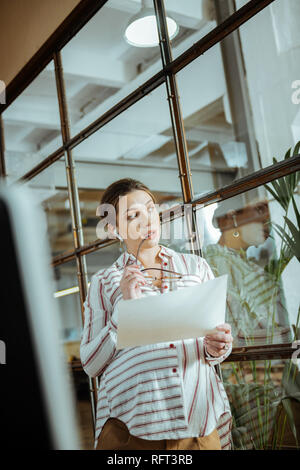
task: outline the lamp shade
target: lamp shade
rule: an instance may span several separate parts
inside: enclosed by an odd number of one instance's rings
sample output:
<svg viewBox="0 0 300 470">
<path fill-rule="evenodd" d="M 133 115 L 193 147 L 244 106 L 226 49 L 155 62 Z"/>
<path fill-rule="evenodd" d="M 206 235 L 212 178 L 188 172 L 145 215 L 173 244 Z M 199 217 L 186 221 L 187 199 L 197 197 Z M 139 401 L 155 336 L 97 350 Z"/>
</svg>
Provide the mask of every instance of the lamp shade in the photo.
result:
<svg viewBox="0 0 300 470">
<path fill-rule="evenodd" d="M 156 19 L 153 9 L 143 6 L 140 12 L 132 17 L 129 22 L 126 28 L 124 35 L 127 42 L 132 45 L 138 47 L 153 47 L 159 45 L 159 40 Z M 179 29 L 178 25 L 174 19 L 168 16 L 166 18 L 169 37 L 172 40 L 177 34 Z"/>
</svg>

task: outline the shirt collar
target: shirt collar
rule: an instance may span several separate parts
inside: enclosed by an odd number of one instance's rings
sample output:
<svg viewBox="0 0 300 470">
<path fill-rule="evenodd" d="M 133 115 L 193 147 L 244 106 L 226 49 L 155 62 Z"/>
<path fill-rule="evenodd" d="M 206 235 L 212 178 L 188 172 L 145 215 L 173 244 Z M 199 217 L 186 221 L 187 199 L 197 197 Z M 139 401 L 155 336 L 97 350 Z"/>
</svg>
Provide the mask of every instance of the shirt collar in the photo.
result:
<svg viewBox="0 0 300 470">
<path fill-rule="evenodd" d="M 131 253 L 129 253 L 126 249 L 125 252 L 119 256 L 119 257 L 115 262 L 118 268 L 118 269 L 123 268 L 128 264 L 131 262 L 135 262 L 135 256 Z M 163 261 L 167 258 L 172 258 L 173 256 L 173 250 L 169 248 L 159 244 L 160 248 L 161 248 L 159 253 L 158 254 L 158 255 Z M 142 263 L 138 259 L 136 263 L 142 267 L 143 267 Z"/>
</svg>

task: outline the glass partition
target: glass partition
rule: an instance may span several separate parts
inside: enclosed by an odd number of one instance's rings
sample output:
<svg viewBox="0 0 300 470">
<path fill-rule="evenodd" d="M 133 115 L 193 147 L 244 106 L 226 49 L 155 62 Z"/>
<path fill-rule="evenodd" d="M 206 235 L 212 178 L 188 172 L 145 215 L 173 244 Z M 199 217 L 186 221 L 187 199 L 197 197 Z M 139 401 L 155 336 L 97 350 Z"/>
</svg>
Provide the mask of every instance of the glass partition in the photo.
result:
<svg viewBox="0 0 300 470">
<path fill-rule="evenodd" d="M 37 205 L 42 208 L 43 222 L 43 229 L 49 243 L 52 257 L 66 251 L 74 249 L 72 225 L 68 191 L 67 184 L 65 162 L 63 157 L 59 160 L 34 177 L 24 183 L 29 188 L 33 195 L 33 198 Z"/>
<path fill-rule="evenodd" d="M 136 89 L 161 68 L 161 59 L 158 45 L 150 48 L 136 47 L 128 43 L 124 36 L 126 28 L 130 20 L 140 9 L 142 4 L 138 1 L 130 2 L 117 2 L 109 0 L 68 44 L 62 49 L 62 56 L 71 130 L 72 135 L 76 134 L 130 93 Z M 150 6 L 154 14 L 153 5 L 150 1 Z"/>
<path fill-rule="evenodd" d="M 119 242 L 118 242 L 102 248 L 90 254 L 86 255 L 87 269 L 88 273 L 88 277 L 89 283 L 92 276 L 99 271 L 109 267 L 113 264 L 124 251 L 124 245 L 120 246 Z"/>
<path fill-rule="evenodd" d="M 173 58 L 176 58 L 214 29 L 218 24 L 216 11 L 214 1 L 206 0 L 199 1 L 197 0 L 187 0 L 184 2 L 169 0 L 165 0 L 166 15 L 176 20 L 179 30 L 177 36 L 171 41 Z M 249 2 L 248 0 L 244 0 L 239 2 L 237 9 Z M 223 21 L 234 12 L 234 8 L 233 11 L 223 15 Z"/>
<path fill-rule="evenodd" d="M 180 71 L 177 75 L 178 90 L 180 95 L 194 189 L 195 198 L 208 191 L 226 186 L 236 179 L 273 164 L 273 158 L 282 159 L 289 148 L 297 143 L 300 135 L 298 97 L 298 86 L 296 79 L 300 72 L 300 50 L 298 38 L 299 33 L 293 19 L 298 14 L 299 3 L 279 0 L 269 5 L 239 28 Z M 236 2 L 238 7 L 246 2 Z"/>
<path fill-rule="evenodd" d="M 219 203 L 212 204 L 198 210 L 196 214 L 203 254 L 216 276 L 228 274 L 228 290 L 226 319 L 232 326 L 235 346 L 277 343 L 289 343 L 294 332 L 299 326 L 296 279 L 300 277 L 299 234 L 299 211 L 300 207 L 299 188 L 299 173 L 273 181 L 266 186 L 242 194 Z"/>
<path fill-rule="evenodd" d="M 191 228 L 189 229 L 191 209 L 191 205 L 186 204 L 182 210 L 175 204 L 170 204 L 168 208 L 164 212 L 162 219 L 160 244 L 179 252 L 187 253 L 192 252 L 192 247 L 195 242 L 195 235 Z M 169 221 L 169 217 L 173 218 L 173 220 Z M 197 248 L 194 244 L 194 248 L 197 249 Z"/>
<path fill-rule="evenodd" d="M 81 309 L 79 291 L 78 285 L 76 261 L 74 260 L 54 267 L 53 275 L 54 275 L 56 290 L 54 294 L 61 315 L 62 337 L 69 362 L 71 362 L 73 357 L 79 359 L 79 351 L 80 335 L 82 326 L 81 317 Z"/>
<path fill-rule="evenodd" d="M 54 64 L 52 60 L 45 68 L 22 93 L 2 114 L 4 131 L 6 169 L 8 182 L 12 182 L 24 175 L 49 155 L 62 145 L 59 111 L 55 79 Z"/>
<path fill-rule="evenodd" d="M 299 368 L 292 360 L 286 359 L 237 362 L 224 362 L 221 366 L 224 386 L 229 400 L 233 419 L 232 436 L 233 450 L 276 450 L 299 449 L 300 427 L 300 375 Z"/>
<path fill-rule="evenodd" d="M 80 448 L 83 450 L 93 450 L 93 423 L 91 406 L 90 401 L 90 386 L 88 377 L 82 368 L 80 360 L 80 337 L 82 329 L 81 310 L 81 305 L 78 284 L 76 260 L 74 260 L 52 268 L 56 289 L 54 293 L 55 300 L 60 313 L 60 320 L 61 330 L 60 335 L 62 339 L 65 358 L 69 367 L 75 394 L 75 403 L 79 430 Z"/>
<path fill-rule="evenodd" d="M 248 158 L 245 143 L 239 142 L 234 133 L 234 125 L 230 116 L 229 96 L 223 68 L 220 44 L 217 44 L 177 74 L 178 89 L 181 99 L 181 105 L 184 122 L 195 197 L 217 188 L 222 187 L 232 182 L 239 174 L 237 170 L 247 164 Z"/>
<path fill-rule="evenodd" d="M 137 103 L 131 107 L 73 149 L 73 156 L 76 162 L 76 169 L 83 223 L 83 230 L 86 242 L 95 240 L 97 223 L 96 210 L 100 202 L 103 191 L 113 182 L 121 178 L 130 177 L 138 180 L 147 185 L 158 198 L 159 211 L 163 210 L 166 204 L 182 201 L 181 187 L 178 172 L 177 160 L 171 125 L 165 86 L 163 85 L 156 89 Z"/>
</svg>

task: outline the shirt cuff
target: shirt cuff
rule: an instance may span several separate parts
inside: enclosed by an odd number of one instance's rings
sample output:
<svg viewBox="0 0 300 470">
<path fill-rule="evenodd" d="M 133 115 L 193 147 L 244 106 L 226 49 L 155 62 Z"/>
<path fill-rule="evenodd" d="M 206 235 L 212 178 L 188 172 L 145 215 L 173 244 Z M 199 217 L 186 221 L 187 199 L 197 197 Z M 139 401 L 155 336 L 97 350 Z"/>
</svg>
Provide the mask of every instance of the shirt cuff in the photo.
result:
<svg viewBox="0 0 300 470">
<path fill-rule="evenodd" d="M 231 343 L 229 348 L 223 355 L 216 357 L 218 356 L 213 356 L 208 353 L 205 343 L 204 346 L 205 358 L 207 362 L 211 365 L 215 365 L 222 362 L 226 358 L 231 354 L 232 348 L 232 343 Z"/>
</svg>

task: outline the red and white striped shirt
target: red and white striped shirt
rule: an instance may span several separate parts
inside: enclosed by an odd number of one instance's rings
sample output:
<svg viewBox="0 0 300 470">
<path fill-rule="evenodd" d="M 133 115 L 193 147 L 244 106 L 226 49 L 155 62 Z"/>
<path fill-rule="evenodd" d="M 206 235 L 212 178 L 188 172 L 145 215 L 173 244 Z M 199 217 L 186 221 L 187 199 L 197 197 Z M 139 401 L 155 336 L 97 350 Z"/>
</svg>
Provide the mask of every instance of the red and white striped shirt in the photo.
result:
<svg viewBox="0 0 300 470">
<path fill-rule="evenodd" d="M 84 328 L 81 336 L 80 355 L 83 368 L 90 377 L 100 377 L 98 393 L 96 420 L 95 449 L 102 428 L 109 417 L 114 417 L 124 422 L 132 435 L 148 440 L 177 439 L 208 435 L 217 427 L 223 449 L 230 449 L 232 420 L 230 405 L 222 382 L 213 366 L 223 361 L 231 352 L 232 346 L 220 358 L 209 356 L 203 343 L 203 337 L 116 350 L 117 328 L 117 303 L 122 297 L 120 282 L 125 266 L 136 258 L 126 251 L 109 267 L 98 271 L 92 278 L 87 297 L 84 304 L 85 314 Z M 182 280 L 168 280 L 163 277 L 160 291 L 151 285 L 141 286 L 142 295 L 160 295 L 174 289 L 178 289 L 213 279 L 214 275 L 206 261 L 195 254 L 181 253 L 159 244 L 161 248 L 159 254 L 164 268 L 185 274 Z M 142 264 L 138 259 L 137 263 L 142 270 Z"/>
</svg>

